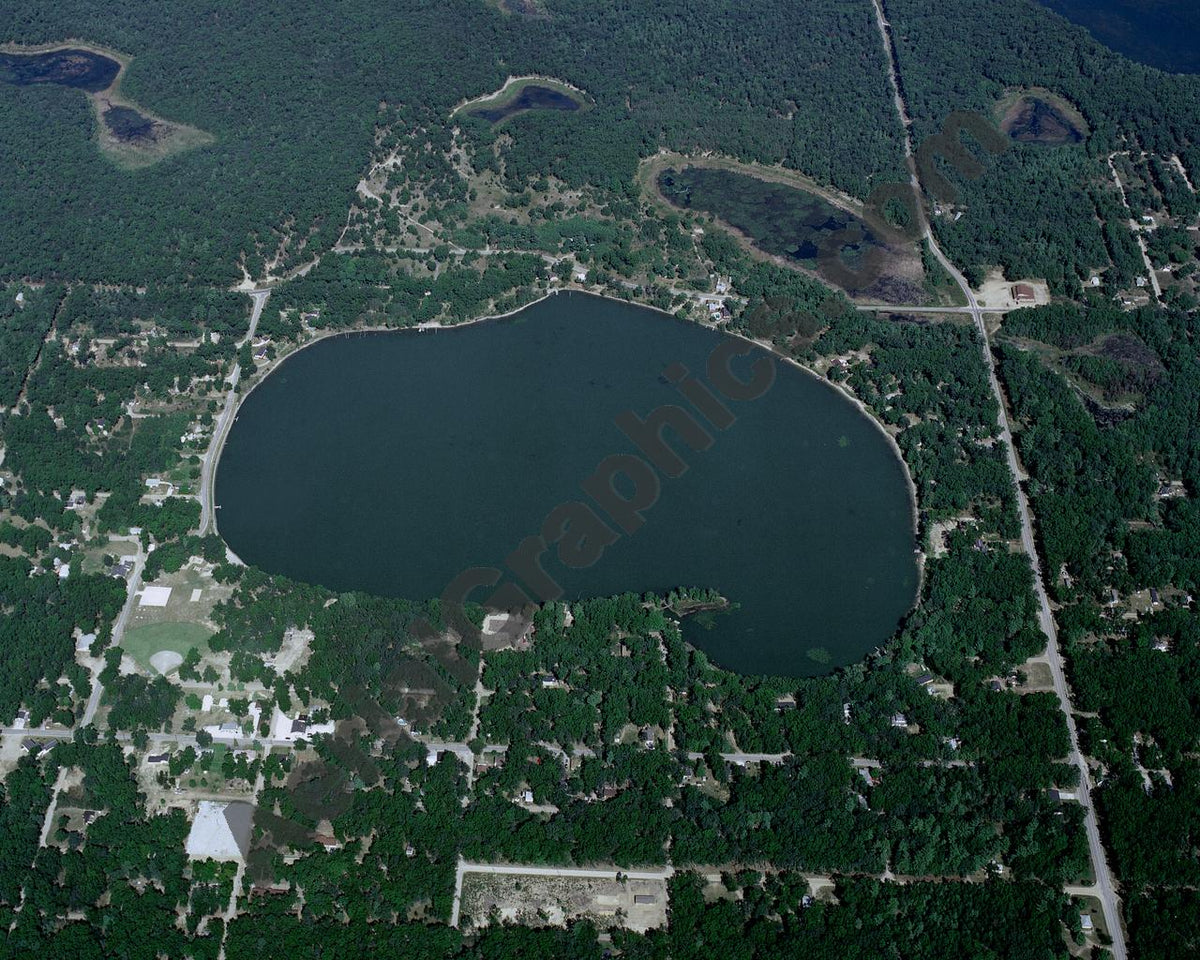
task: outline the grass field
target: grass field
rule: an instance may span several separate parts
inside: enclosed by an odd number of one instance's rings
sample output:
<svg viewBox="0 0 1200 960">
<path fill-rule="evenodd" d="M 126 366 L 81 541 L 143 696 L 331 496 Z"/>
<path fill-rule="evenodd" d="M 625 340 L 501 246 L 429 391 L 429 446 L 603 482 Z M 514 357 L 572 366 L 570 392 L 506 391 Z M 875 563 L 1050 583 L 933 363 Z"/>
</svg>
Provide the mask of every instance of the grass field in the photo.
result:
<svg viewBox="0 0 1200 960">
<path fill-rule="evenodd" d="M 207 651 L 207 639 L 213 632 L 201 624 L 191 622 L 171 621 L 143 625 L 132 628 L 125 633 L 121 646 L 140 665 L 147 669 L 151 669 L 150 657 L 161 651 L 173 651 L 185 657 L 192 648 L 200 647 L 202 653 Z"/>
</svg>

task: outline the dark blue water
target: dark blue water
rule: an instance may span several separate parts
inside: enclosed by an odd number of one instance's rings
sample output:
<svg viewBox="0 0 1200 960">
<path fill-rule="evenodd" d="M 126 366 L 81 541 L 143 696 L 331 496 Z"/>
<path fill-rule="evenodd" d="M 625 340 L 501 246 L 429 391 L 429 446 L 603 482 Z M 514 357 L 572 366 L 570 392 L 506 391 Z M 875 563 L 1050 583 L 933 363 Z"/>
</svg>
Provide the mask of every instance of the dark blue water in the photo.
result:
<svg viewBox="0 0 1200 960">
<path fill-rule="evenodd" d="M 525 87 L 511 100 L 501 106 L 476 108 L 468 111 L 471 115 L 478 116 L 492 123 L 496 123 L 512 115 L 531 110 L 548 110 L 571 111 L 578 110 L 581 105 L 577 99 L 566 93 L 556 89 L 532 84 Z"/>
<path fill-rule="evenodd" d="M 112 84 L 120 70 L 120 62 L 85 49 L 65 49 L 47 52 L 28 54 L 0 53 L 0 81 L 20 86 L 36 84 L 55 84 L 94 93 L 105 90 Z"/>
<path fill-rule="evenodd" d="M 1115 51 L 1133 59 L 1169 72 L 1182 73 L 1200 73 L 1200 3 L 1195 0 L 1040 0 L 1043 4 L 1089 30 L 1096 39 Z"/>
<path fill-rule="evenodd" d="M 439 596 L 455 576 L 471 567 L 501 567 L 524 538 L 539 534 L 553 507 L 573 501 L 595 503 L 580 487 L 606 457 L 639 452 L 613 421 L 623 411 L 644 417 L 662 404 L 689 406 L 661 372 L 678 361 L 702 376 L 723 335 L 637 307 L 585 296 L 560 295 L 526 309 L 512 319 L 437 332 L 374 333 L 328 339 L 291 356 L 245 400 L 220 460 L 216 485 L 220 532 L 244 561 L 307 582 L 419 599 Z M 834 388 L 780 362 L 774 385 L 759 399 L 727 403 L 737 422 L 713 435 L 711 447 L 697 452 L 667 431 L 688 469 L 679 478 L 663 478 L 659 500 L 644 511 L 644 526 L 610 544 L 592 566 L 568 568 L 551 547 L 543 566 L 571 599 L 692 586 L 715 588 L 740 606 L 732 613 L 685 620 L 685 636 L 723 666 L 745 673 L 813 675 L 856 660 L 891 637 L 914 600 L 917 578 L 910 502 L 904 470 L 880 430 Z M 734 364 L 742 377 L 752 357 Z"/>
</svg>

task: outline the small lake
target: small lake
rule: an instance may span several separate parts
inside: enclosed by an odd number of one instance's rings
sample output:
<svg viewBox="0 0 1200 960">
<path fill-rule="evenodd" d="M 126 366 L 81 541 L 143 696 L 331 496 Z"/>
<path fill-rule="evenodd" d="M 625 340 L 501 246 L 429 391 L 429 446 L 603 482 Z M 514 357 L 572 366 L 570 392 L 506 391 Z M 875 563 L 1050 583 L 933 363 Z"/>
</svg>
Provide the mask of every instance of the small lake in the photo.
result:
<svg viewBox="0 0 1200 960">
<path fill-rule="evenodd" d="M 668 169 L 658 175 L 658 189 L 667 200 L 680 208 L 712 214 L 739 231 L 766 253 L 787 258 L 824 276 L 826 259 L 836 258 L 852 270 L 861 270 L 862 258 L 870 247 L 883 247 L 883 242 L 865 222 L 816 195 L 795 187 L 728 170 L 685 165 L 682 169 Z M 850 288 L 846 291 L 852 295 L 864 293 L 866 288 Z"/>
<path fill-rule="evenodd" d="M 513 115 L 532 110 L 545 110 L 574 111 L 583 106 L 577 98 L 561 90 L 535 84 L 528 84 L 510 99 L 491 105 L 486 104 L 466 110 L 470 115 L 479 117 L 491 123 L 497 123 Z"/>
<path fill-rule="evenodd" d="M 1044 5 L 1087 29 L 1100 42 L 1127 57 L 1169 72 L 1182 73 L 1200 73 L 1200 5 L 1194 0 L 1040 0 Z"/>
<path fill-rule="evenodd" d="M 221 534 L 242 559 L 267 570 L 333 588 L 415 598 L 439 597 L 454 577 L 470 567 L 501 567 L 524 538 L 538 534 L 552 508 L 572 500 L 593 503 L 580 486 L 608 456 L 639 453 L 613 419 L 628 410 L 643 418 L 663 404 L 689 405 L 662 373 L 680 362 L 704 379 L 709 355 L 727 336 L 642 308 L 584 295 L 562 294 L 529 307 L 511 318 L 447 330 L 370 333 L 328 338 L 291 356 L 244 400 L 220 460 L 215 484 Z M 904 469 L 879 429 L 838 391 L 805 372 L 778 361 L 775 383 L 758 399 L 726 404 L 737 420 L 721 432 L 705 422 L 714 440 L 708 450 L 694 451 L 668 429 L 667 438 L 689 468 L 678 478 L 663 477 L 660 499 L 644 512 L 644 526 L 607 547 L 596 564 L 579 569 L 566 567 L 551 546 L 543 565 L 569 599 L 696 586 L 721 590 L 738 608 L 684 620 L 685 637 L 723 666 L 744 673 L 814 675 L 857 660 L 891 637 L 914 600 L 918 575 L 911 508 Z M 744 381 L 760 350 L 731 365 Z M 625 497 L 633 484 L 617 483 Z"/>
<path fill-rule="evenodd" d="M 62 49 L 52 51 L 26 54 L 0 53 L 0 81 L 19 86 L 38 84 L 53 84 L 96 93 L 104 90 L 111 86 L 120 70 L 120 62 L 86 49 Z"/>
</svg>

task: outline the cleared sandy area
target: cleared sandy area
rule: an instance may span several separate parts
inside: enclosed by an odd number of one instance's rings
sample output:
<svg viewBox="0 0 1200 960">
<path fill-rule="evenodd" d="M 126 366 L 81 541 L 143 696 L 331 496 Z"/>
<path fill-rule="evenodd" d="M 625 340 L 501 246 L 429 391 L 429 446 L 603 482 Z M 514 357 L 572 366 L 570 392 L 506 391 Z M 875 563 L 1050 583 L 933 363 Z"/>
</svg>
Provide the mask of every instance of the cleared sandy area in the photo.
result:
<svg viewBox="0 0 1200 960">
<path fill-rule="evenodd" d="M 470 918 L 477 928 L 493 922 L 511 922 L 533 926 L 563 926 L 570 920 L 586 917 L 591 919 L 601 928 L 617 926 L 640 932 L 666 925 L 667 889 L 665 880 L 624 880 L 576 877 L 476 874 L 466 874 L 463 881 L 462 916 Z"/>
</svg>

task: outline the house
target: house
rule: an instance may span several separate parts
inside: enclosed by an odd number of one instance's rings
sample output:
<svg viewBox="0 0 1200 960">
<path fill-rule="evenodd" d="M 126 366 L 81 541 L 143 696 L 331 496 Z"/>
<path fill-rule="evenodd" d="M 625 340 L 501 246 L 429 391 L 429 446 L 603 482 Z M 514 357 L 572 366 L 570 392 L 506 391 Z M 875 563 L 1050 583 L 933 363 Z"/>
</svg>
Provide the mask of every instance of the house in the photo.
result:
<svg viewBox="0 0 1200 960">
<path fill-rule="evenodd" d="M 794 696 L 788 695 L 777 698 L 775 705 L 776 712 L 781 712 L 794 710 L 798 707 Z"/>
<path fill-rule="evenodd" d="M 85 810 L 82 814 L 82 818 L 85 825 L 90 825 L 98 817 L 99 812 L 95 810 Z"/>
<path fill-rule="evenodd" d="M 1101 285 L 1101 281 L 1099 275 L 1094 275 L 1090 277 L 1089 283 L 1092 288 L 1097 288 Z"/>
<path fill-rule="evenodd" d="M 908 721 L 906 717 L 903 713 L 894 713 L 890 719 L 890 724 L 893 728 L 904 729 L 908 727 Z"/>
<path fill-rule="evenodd" d="M 1080 922 L 1082 931 L 1086 933 L 1094 930 L 1094 924 L 1091 915 L 1087 913 L 1080 913 Z"/>
<path fill-rule="evenodd" d="M 21 742 L 21 748 L 35 757 L 39 756 L 43 751 L 49 748 L 49 743 L 44 741 L 40 741 L 33 738 L 24 738 Z"/>
<path fill-rule="evenodd" d="M 1153 645 L 1153 649 L 1158 652 L 1162 652 L 1165 653 L 1170 651 L 1170 640 L 1165 638 L 1160 638 L 1155 641 Z"/>
<path fill-rule="evenodd" d="M 292 721 L 290 728 L 290 733 L 294 735 L 301 736 L 306 733 L 308 726 L 308 716 L 301 715 Z"/>
<path fill-rule="evenodd" d="M 527 804 L 533 804 L 534 800 L 534 795 L 531 789 L 526 789 L 522 794 L 522 801 Z"/>
<path fill-rule="evenodd" d="M 164 752 L 157 754 L 151 754 L 146 757 L 147 764 L 161 764 L 169 762 L 170 752 Z"/>
<path fill-rule="evenodd" d="M 653 748 L 655 744 L 655 736 L 651 727 L 645 726 L 639 732 L 639 739 L 643 746 L 649 749 Z"/>
<path fill-rule="evenodd" d="M 1047 791 L 1047 795 L 1051 801 L 1058 802 L 1078 802 L 1078 796 L 1072 791 L 1062 791 L 1052 788 Z"/>
<path fill-rule="evenodd" d="M 851 704 L 846 701 L 843 705 L 843 714 L 844 722 L 848 725 L 851 721 Z"/>
<path fill-rule="evenodd" d="M 1160 600 L 1158 592 L 1156 588 L 1151 587 L 1149 592 L 1152 605 L 1153 604 L 1159 604 Z"/>
<path fill-rule="evenodd" d="M 17 714 L 14 723 L 14 729 L 21 730 L 27 726 L 30 714 L 28 710 L 20 709 Z"/>
<path fill-rule="evenodd" d="M 652 905 L 656 903 L 657 899 L 655 895 L 645 894 L 634 894 L 634 905 Z"/>
<path fill-rule="evenodd" d="M 427 753 L 426 761 L 428 766 L 434 766 L 437 764 L 439 757 L 439 750 L 432 748 L 430 748 Z"/>
<path fill-rule="evenodd" d="M 1011 296 L 1014 302 L 1019 304 L 1036 302 L 1036 294 L 1033 287 L 1028 284 L 1019 283 L 1012 286 L 1011 291 Z"/>
<path fill-rule="evenodd" d="M 858 771 L 868 786 L 873 787 L 877 785 L 879 781 L 874 775 L 871 769 L 867 767 L 860 767 Z"/>
<path fill-rule="evenodd" d="M 932 673 L 924 672 L 917 676 L 915 679 L 918 684 L 922 686 L 928 686 L 932 684 L 935 678 Z"/>
</svg>

